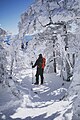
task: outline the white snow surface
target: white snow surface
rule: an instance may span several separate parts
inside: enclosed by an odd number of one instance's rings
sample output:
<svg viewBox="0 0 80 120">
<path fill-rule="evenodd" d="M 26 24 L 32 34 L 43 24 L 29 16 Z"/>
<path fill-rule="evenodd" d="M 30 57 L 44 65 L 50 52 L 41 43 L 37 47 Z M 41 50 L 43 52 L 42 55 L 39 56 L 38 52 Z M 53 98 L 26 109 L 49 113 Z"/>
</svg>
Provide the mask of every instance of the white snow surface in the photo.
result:
<svg viewBox="0 0 80 120">
<path fill-rule="evenodd" d="M 67 120 L 71 120 L 72 116 L 72 100 L 70 101 L 69 102 L 67 98 L 65 99 L 63 99 L 63 98 L 69 87 L 70 83 L 67 82 L 62 80 L 63 79 L 59 77 L 61 76 L 52 73 L 50 74 L 44 74 L 44 84 L 42 85 L 33 85 L 32 82 L 32 74 L 29 74 L 33 72 L 32 71 L 31 69 L 24 69 L 26 70 L 21 70 L 20 73 L 25 75 L 21 78 L 18 78 L 18 79 L 15 83 L 12 88 L 15 86 L 16 86 L 16 90 L 20 90 L 20 93 L 18 94 L 22 95 L 18 98 L 11 93 L 11 89 L 7 88 L 6 86 L 0 86 L 0 113 L 0 120 L 7 119 L 5 120 L 9 120 L 16 119 L 14 120 L 21 119 L 28 120 L 26 119 L 33 120 L 64 120 L 67 118 L 69 119 Z M 35 70 L 33 70 L 33 71 L 35 75 Z M 14 83 L 12 81 L 10 85 Z M 34 78 L 34 83 L 35 81 L 35 76 Z M 1 88 L 3 87 L 3 89 Z M 63 84 L 65 85 L 62 85 Z"/>
<path fill-rule="evenodd" d="M 32 76 L 33 78 L 33 82 L 35 82 L 35 78 L 36 68 L 32 69 L 29 63 L 30 63 L 31 57 L 27 51 L 23 50 L 17 50 L 18 54 L 17 58 L 18 62 L 16 63 L 15 61 L 14 65 L 13 72 L 14 73 L 12 79 L 9 78 L 4 81 L 5 83 L 4 84 L 0 84 L 0 120 L 16 120 L 20 119 L 27 120 L 64 120 L 66 119 L 71 120 L 73 115 L 72 112 L 73 112 L 72 105 L 72 99 L 69 100 L 66 96 L 67 95 L 67 91 L 71 83 L 72 82 L 69 82 L 63 81 L 59 74 L 52 73 L 48 73 L 44 72 L 44 84 L 42 85 L 36 85 L 32 84 Z M 8 48 L 4 47 L 11 53 L 10 48 L 12 46 L 8 46 Z M 10 59 L 10 54 L 8 57 L 8 65 L 10 64 L 9 62 L 11 58 Z M 37 51 L 36 52 L 38 55 Z M 13 52 L 14 54 L 14 51 Z M 34 61 L 34 58 L 33 59 Z"/>
</svg>

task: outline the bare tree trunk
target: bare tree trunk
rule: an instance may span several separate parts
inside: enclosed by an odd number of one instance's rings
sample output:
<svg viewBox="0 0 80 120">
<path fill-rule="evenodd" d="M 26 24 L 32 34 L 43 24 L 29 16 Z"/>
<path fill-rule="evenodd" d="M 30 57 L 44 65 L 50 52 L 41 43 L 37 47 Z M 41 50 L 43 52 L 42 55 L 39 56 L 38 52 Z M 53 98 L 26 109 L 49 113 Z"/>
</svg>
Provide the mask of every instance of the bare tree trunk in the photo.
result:
<svg viewBox="0 0 80 120">
<path fill-rule="evenodd" d="M 65 51 L 67 51 L 68 46 L 68 42 L 67 29 L 65 23 L 63 26 L 63 31 L 65 36 L 64 40 L 65 44 Z"/>
<path fill-rule="evenodd" d="M 42 0 L 42 5 L 44 2 L 44 0 Z"/>
<path fill-rule="evenodd" d="M 54 67 L 54 71 L 56 74 L 56 60 L 55 55 L 55 51 L 53 51 L 53 55 L 54 61 L 53 65 Z"/>
<path fill-rule="evenodd" d="M 12 57 L 10 70 L 10 77 L 12 77 L 13 68 L 14 58 Z"/>
<path fill-rule="evenodd" d="M 66 67 L 67 77 L 67 81 L 70 81 L 71 73 L 70 63 L 69 65 L 70 61 L 70 54 L 68 52 L 67 54 L 66 58 L 67 56 L 65 63 L 66 61 Z M 68 41 L 67 30 L 65 22 L 63 26 L 63 31 L 65 36 L 64 40 L 65 44 L 65 50 L 67 53 L 68 45 Z"/>
<path fill-rule="evenodd" d="M 35 18 L 33 26 L 35 31 L 36 29 L 36 20 Z"/>
<path fill-rule="evenodd" d="M 67 51 L 68 45 L 68 38 L 67 35 L 64 39 L 65 43 L 65 51 Z"/>
<path fill-rule="evenodd" d="M 53 59 L 54 72 L 56 73 L 56 60 L 55 47 L 55 39 L 56 41 L 55 36 L 52 37 L 53 43 L 53 57 L 54 61 Z"/>
<path fill-rule="evenodd" d="M 72 64 L 74 69 L 75 61 L 75 52 L 72 56 L 73 63 Z"/>
<path fill-rule="evenodd" d="M 68 61 L 67 60 L 66 58 L 66 67 L 67 77 L 67 81 L 70 81 L 71 72 L 70 74 L 71 70 L 70 72 L 70 66 Z M 70 59 L 70 55 L 68 54 L 67 53 L 67 58 Z"/>
</svg>

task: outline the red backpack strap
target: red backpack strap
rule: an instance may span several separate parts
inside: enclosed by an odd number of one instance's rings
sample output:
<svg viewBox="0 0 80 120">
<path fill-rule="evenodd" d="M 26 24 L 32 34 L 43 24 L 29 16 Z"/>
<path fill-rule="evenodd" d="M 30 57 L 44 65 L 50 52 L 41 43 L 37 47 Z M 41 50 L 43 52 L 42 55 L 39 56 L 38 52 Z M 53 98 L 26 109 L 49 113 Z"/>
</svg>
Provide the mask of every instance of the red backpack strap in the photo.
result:
<svg viewBox="0 0 80 120">
<path fill-rule="evenodd" d="M 42 63 L 42 68 L 44 69 L 46 63 L 46 59 L 44 57 Z"/>
</svg>

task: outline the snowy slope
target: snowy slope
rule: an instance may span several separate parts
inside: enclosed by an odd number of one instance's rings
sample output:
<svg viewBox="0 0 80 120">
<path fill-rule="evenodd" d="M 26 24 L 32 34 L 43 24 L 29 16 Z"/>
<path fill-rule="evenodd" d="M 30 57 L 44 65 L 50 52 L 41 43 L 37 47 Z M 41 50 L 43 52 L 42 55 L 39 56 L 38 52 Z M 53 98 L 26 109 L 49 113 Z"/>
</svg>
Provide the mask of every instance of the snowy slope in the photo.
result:
<svg viewBox="0 0 80 120">
<path fill-rule="evenodd" d="M 31 76 L 33 75 L 28 72 L 33 72 L 31 71 L 27 69 L 28 70 L 21 70 L 22 75 L 23 74 L 25 73 L 25 75 L 21 78 L 19 75 L 20 79 L 17 80 L 18 82 L 16 84 L 17 89 L 20 90 L 20 94 L 22 94 L 22 98 L 19 100 L 16 96 L 12 95 L 9 89 L 7 88 L 3 88 L 1 92 L 2 94 L 1 93 L 3 99 L 0 99 L 0 103 L 4 103 L 0 105 L 0 111 L 1 111 L 0 115 L 0 119 L 3 120 L 3 119 L 10 120 L 14 119 L 16 120 L 20 118 L 21 119 L 23 119 L 28 120 L 26 119 L 35 120 L 42 120 L 40 119 L 48 120 L 52 119 L 56 120 L 60 120 L 68 118 L 68 120 L 71 120 L 72 116 L 72 102 L 67 100 L 66 98 L 64 101 L 64 97 L 66 92 L 69 87 L 70 83 L 65 82 L 67 81 L 62 82 L 64 81 L 57 75 L 56 77 L 56 74 L 44 74 L 45 79 L 44 84 L 45 85 L 35 85 L 31 84 L 32 80 Z M 18 80 L 22 79 L 22 81 L 20 81 Z M 34 72 L 33 70 L 34 74 L 35 74 L 35 69 Z M 35 82 L 35 78 L 34 76 L 34 80 Z M 3 95 L 7 94 L 6 95 L 6 96 Z M 1 85 L 0 88 L 1 90 Z M 26 73 L 27 71 L 28 73 Z"/>
<path fill-rule="evenodd" d="M 6 119 L 4 120 L 9 120 L 16 119 L 14 120 L 21 119 L 34 119 L 32 120 L 42 119 L 46 120 L 55 119 L 55 120 L 62 119 L 68 117 L 69 117 L 70 120 L 72 118 L 72 103 L 70 107 L 69 105 L 71 102 L 71 101 L 63 100 L 66 92 L 70 85 L 70 83 L 68 83 L 65 81 L 63 82 L 62 78 L 59 77 L 61 76 L 52 73 L 44 74 L 44 85 L 41 85 L 37 86 L 32 84 L 32 77 L 34 77 L 33 80 L 35 83 L 35 70 L 37 69 L 33 69 L 33 71 L 30 65 L 31 60 L 32 60 L 30 56 L 29 58 L 29 53 L 28 53 L 25 48 L 24 50 L 18 49 L 17 54 L 17 65 L 14 61 L 13 71 L 13 75 L 12 77 L 13 79 L 8 78 L 4 83 L 5 84 L 0 84 L 0 120 Z M 10 46 L 5 47 L 5 49 L 8 50 L 9 54 L 8 59 L 8 63 L 10 60 L 11 50 L 13 50 L 13 57 L 15 57 L 14 54 L 14 48 L 16 49 L 15 43 L 17 43 L 17 41 L 15 42 L 11 42 L 14 43 L 13 49 L 12 46 Z M 27 49 L 30 51 L 32 46 L 32 44 L 32 43 L 29 43 L 31 46 L 31 47 Z M 67 117 L 68 109 L 71 109 L 69 113 Z M 36 49 L 35 51 L 38 56 L 38 52 Z M 33 58 L 34 62 L 36 58 Z M 34 40 L 33 43 L 33 44 L 35 44 Z M 13 41 L 15 41 L 14 38 Z M 46 43 L 42 44 L 45 45 L 45 44 Z M 8 64 L 10 64 L 9 62 Z M 31 73 L 33 72 L 33 74 Z"/>
<path fill-rule="evenodd" d="M 6 35 L 7 33 L 4 29 L 0 28 L 0 35 Z"/>
</svg>

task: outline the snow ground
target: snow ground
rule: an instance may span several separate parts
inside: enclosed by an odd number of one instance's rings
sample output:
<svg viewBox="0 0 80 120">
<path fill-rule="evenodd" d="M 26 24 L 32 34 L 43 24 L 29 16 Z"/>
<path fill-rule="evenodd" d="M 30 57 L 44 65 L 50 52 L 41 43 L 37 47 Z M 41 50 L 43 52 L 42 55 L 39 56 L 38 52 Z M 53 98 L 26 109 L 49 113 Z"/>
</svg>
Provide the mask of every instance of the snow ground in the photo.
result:
<svg viewBox="0 0 80 120">
<path fill-rule="evenodd" d="M 20 119 L 27 120 L 71 120 L 72 118 L 72 98 L 70 98 L 70 101 L 67 97 L 65 98 L 64 99 L 65 93 L 66 95 L 68 89 L 70 85 L 70 82 L 63 81 L 61 77 L 60 79 L 60 76 L 52 73 L 46 74 L 45 72 L 44 77 L 44 84 L 42 85 L 33 85 L 32 82 L 32 69 L 25 69 L 23 70 L 18 72 L 16 80 L 18 80 L 14 82 L 14 85 L 10 80 L 9 83 L 11 85 L 13 85 L 14 90 L 17 89 L 18 92 L 19 90 L 19 98 L 13 95 L 12 96 L 11 89 L 9 88 L 7 88 L 7 86 L 0 86 L 0 96 L 1 94 L 0 101 L 0 120 L 4 120 L 2 119 L 9 120 L 14 120 L 12 119 L 18 120 L 22 120 Z M 34 75 L 35 73 L 35 68 L 33 71 Z M 33 80 L 35 81 L 35 75 Z M 16 86 L 16 88 L 15 88 L 14 86 Z M 3 87 L 3 89 L 1 88 Z M 20 75 L 22 76 L 19 76 Z"/>
</svg>

